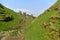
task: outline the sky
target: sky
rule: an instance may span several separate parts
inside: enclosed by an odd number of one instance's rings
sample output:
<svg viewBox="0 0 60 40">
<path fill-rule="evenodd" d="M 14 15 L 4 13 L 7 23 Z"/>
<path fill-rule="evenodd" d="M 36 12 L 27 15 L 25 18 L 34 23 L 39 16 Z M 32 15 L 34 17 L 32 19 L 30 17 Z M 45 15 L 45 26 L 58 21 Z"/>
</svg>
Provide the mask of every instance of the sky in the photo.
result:
<svg viewBox="0 0 60 40">
<path fill-rule="evenodd" d="M 17 12 L 20 11 L 27 12 L 29 14 L 33 14 L 34 16 L 38 16 L 47 9 L 54 4 L 57 0 L 0 0 L 0 4 L 1 3 L 5 6 Z"/>
</svg>

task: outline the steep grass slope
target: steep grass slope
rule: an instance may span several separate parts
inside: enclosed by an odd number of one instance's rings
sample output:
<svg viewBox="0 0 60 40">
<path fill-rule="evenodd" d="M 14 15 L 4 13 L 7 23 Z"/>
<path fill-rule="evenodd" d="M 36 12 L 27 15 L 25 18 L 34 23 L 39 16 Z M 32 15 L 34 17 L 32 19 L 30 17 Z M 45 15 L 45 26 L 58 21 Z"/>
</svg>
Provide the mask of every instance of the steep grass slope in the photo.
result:
<svg viewBox="0 0 60 40">
<path fill-rule="evenodd" d="M 19 15 L 19 13 L 17 13 L 10 9 L 5 7 L 1 4 L 0 5 L 0 27 L 1 29 L 0 30 L 4 30 L 13 29 L 15 27 L 21 26 L 19 27 L 25 26 L 25 23 L 27 27 L 30 23 L 31 25 L 31 23 L 34 18 L 30 15 Z M 4 29 L 4 27 L 5 27 L 5 28 Z"/>
<path fill-rule="evenodd" d="M 19 13 L 17 13 L 10 9 L 6 7 L 1 4 L 0 5 L 0 40 L 22 40 L 23 38 L 23 32 L 25 31 L 23 31 L 27 26 L 28 28 L 29 23 L 30 25 L 31 23 L 34 18 L 30 15 L 19 15 Z"/>
<path fill-rule="evenodd" d="M 19 22 L 21 18 L 21 16 L 17 14 L 17 13 L 12 10 L 5 7 L 1 4 L 0 5 L 0 31 L 5 30 L 9 30 L 14 28 L 12 27 L 15 27 L 19 26 Z"/>
<path fill-rule="evenodd" d="M 58 6 L 57 3 L 60 3 L 60 0 L 57 1 L 55 4 L 55 5 L 52 6 L 51 8 L 46 11 L 35 20 L 35 22 L 32 24 L 25 30 L 24 37 L 25 37 L 24 39 L 26 40 L 59 40 L 60 36 L 59 35 L 60 35 L 59 31 L 60 32 L 59 29 L 60 28 L 60 7 L 59 6 L 60 6 L 60 4 Z M 57 6 L 56 5 L 57 5 Z M 52 9 L 53 8 L 53 9 Z M 50 10 L 51 9 L 51 10 Z"/>
</svg>

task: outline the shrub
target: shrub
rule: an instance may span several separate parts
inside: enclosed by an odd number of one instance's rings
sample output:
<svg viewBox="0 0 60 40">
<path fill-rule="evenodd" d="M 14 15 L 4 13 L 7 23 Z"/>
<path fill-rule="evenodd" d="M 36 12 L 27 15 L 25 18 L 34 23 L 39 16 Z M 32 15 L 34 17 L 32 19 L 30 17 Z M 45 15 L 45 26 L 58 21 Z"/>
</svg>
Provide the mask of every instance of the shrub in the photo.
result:
<svg viewBox="0 0 60 40">
<path fill-rule="evenodd" d="M 6 17 L 5 17 L 4 21 L 7 22 L 12 21 L 14 18 L 10 16 Z"/>
</svg>

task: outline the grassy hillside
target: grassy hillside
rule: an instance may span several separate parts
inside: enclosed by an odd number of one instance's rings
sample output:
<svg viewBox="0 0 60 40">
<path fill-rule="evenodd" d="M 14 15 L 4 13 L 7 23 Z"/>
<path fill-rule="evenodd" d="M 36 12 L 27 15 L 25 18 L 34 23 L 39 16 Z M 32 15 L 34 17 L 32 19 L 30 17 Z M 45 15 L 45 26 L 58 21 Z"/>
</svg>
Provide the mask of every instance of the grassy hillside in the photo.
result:
<svg viewBox="0 0 60 40">
<path fill-rule="evenodd" d="M 12 10 L 6 7 L 1 4 L 0 5 L 0 40 L 22 40 L 23 38 L 23 32 L 25 31 L 23 31 L 27 26 L 28 28 L 29 23 L 30 25 L 31 23 L 35 18 L 33 16 L 29 15 L 23 15 L 25 14 L 19 15 L 19 13 L 15 12 Z"/>
<path fill-rule="evenodd" d="M 48 11 L 46 11 L 35 20 L 35 22 L 30 25 L 25 31 L 24 36 L 25 38 L 24 38 L 25 40 L 59 40 L 60 39 L 60 33 L 59 32 L 60 32 L 60 8 L 59 7 L 60 5 L 58 5 L 56 6 L 57 3 L 60 3 L 60 1 L 59 0 L 50 9 L 48 9 Z M 52 12 L 51 10 L 53 10 Z M 53 9 L 52 9 L 53 8 Z M 51 9 L 51 10 L 50 9 Z"/>
<path fill-rule="evenodd" d="M 0 5 L 0 30 L 8 30 L 18 28 L 28 26 L 30 23 L 31 25 L 32 20 L 33 22 L 34 16 L 32 16 L 28 14 L 25 13 L 25 16 L 23 13 L 21 16 L 21 13 L 17 13 L 10 9 L 5 7 L 1 4 Z M 19 14 L 20 14 L 20 15 L 19 16 Z"/>
<path fill-rule="evenodd" d="M 4 30 L 13 29 L 19 27 L 19 26 L 22 27 L 26 25 L 27 27 L 30 23 L 31 24 L 32 21 L 35 17 L 28 14 L 24 14 L 26 15 L 22 14 L 22 16 L 20 12 L 20 14 L 15 12 L 12 10 L 3 6 L 4 5 L 0 4 L 0 30 Z"/>
<path fill-rule="evenodd" d="M 15 27 L 19 26 L 19 21 L 21 18 L 21 16 L 20 16 L 15 12 L 12 10 L 5 7 L 1 4 L 0 5 L 0 31 L 3 30 L 8 30 L 13 29 L 13 27 L 17 26 Z"/>
</svg>

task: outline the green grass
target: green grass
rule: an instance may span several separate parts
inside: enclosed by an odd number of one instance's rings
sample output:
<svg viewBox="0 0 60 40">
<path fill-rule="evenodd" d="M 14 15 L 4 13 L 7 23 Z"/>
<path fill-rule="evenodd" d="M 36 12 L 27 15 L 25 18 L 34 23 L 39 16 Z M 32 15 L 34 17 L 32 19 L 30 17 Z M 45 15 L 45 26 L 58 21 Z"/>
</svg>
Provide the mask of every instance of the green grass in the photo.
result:
<svg viewBox="0 0 60 40">
<path fill-rule="evenodd" d="M 53 16 L 60 16 L 59 11 L 60 13 L 60 10 L 55 10 L 48 12 L 44 13 L 37 18 L 33 24 L 32 24 L 25 30 L 24 35 L 25 39 L 23 40 L 53 40 L 51 38 L 47 37 L 46 38 L 46 34 L 48 34 L 50 30 L 46 29 L 44 29 L 43 23 L 45 22 L 49 23 L 50 17 Z M 60 28 L 60 24 L 57 24 L 60 23 L 60 22 L 56 21 L 58 20 L 55 20 L 55 24 L 53 25 L 57 28 Z M 57 38 L 57 34 L 56 37 Z M 59 39 L 57 39 L 57 40 L 58 40 Z"/>
<path fill-rule="evenodd" d="M 20 30 L 20 27 L 25 27 L 26 24 L 27 27 L 30 23 L 31 25 L 31 23 L 34 18 L 31 16 L 29 14 L 27 18 L 26 16 L 28 15 L 24 16 L 26 15 L 20 15 L 16 12 L 15 12 L 12 10 L 3 6 L 1 3 L 0 6 L 0 31 L 5 30 L 11 30 L 18 27 L 19 27 Z M 14 20 L 7 22 L 1 21 L 1 20 L 5 20 L 6 17 L 10 17 L 10 15 L 13 19 Z M 22 19 L 23 19 L 23 20 L 22 21 Z M 21 21 L 21 22 L 20 23 L 20 21 Z M 24 22 L 25 20 L 25 23 Z M 15 28 L 13 28 L 13 27 L 14 27 Z"/>
<path fill-rule="evenodd" d="M 6 22 L 0 21 L 0 27 L 0 31 L 5 30 L 11 30 L 15 25 L 16 27 L 19 26 L 19 22 L 21 18 L 21 16 L 17 14 L 17 13 L 12 10 L 8 8 L 4 7 L 5 12 L 1 12 L 3 13 L 4 13 L 4 15 L 5 15 L 3 18 L 3 15 L 3 14 L 0 14 L 0 20 L 3 19 L 5 18 L 4 17 L 6 16 L 12 16 L 13 18 L 13 20 L 8 22 Z M 0 10 L 1 11 L 1 8 Z M 2 11 L 3 11 L 3 10 L 2 9 Z"/>
</svg>

